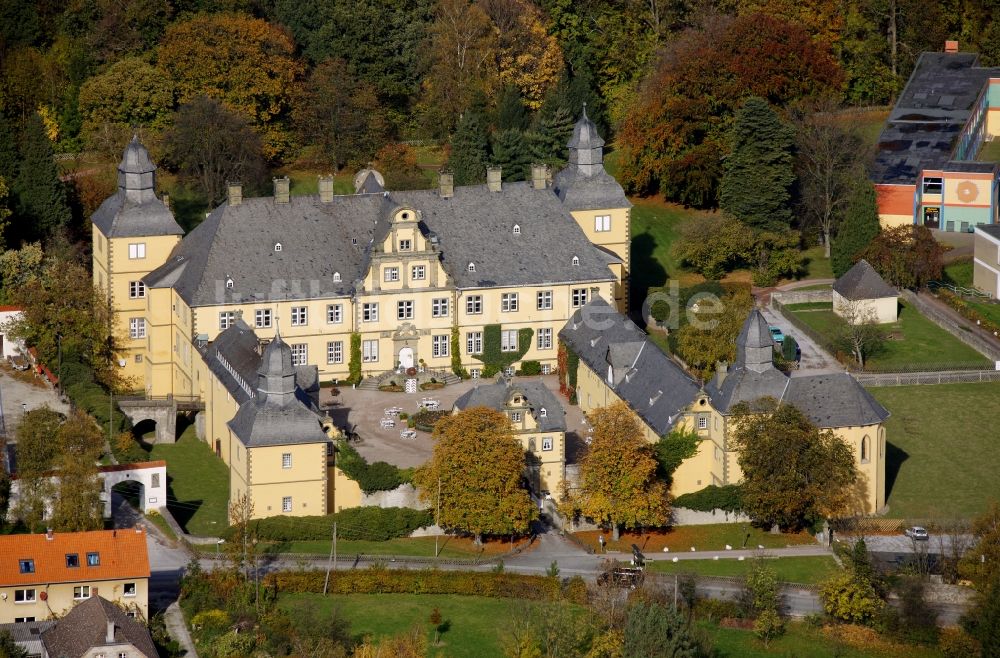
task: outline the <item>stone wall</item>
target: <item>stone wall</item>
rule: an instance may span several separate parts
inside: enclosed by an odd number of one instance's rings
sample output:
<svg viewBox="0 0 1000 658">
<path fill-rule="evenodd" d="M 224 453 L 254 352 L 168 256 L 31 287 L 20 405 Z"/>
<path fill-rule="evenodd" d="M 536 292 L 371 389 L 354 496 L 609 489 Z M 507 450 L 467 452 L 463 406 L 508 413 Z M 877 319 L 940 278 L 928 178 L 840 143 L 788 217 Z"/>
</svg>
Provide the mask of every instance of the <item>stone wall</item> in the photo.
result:
<svg viewBox="0 0 1000 658">
<path fill-rule="evenodd" d="M 375 506 L 384 508 L 393 507 L 408 507 L 416 509 L 424 509 L 428 506 L 420 500 L 416 488 L 410 484 L 403 484 L 392 490 L 375 492 L 370 494 L 362 493 L 360 506 Z"/>
<path fill-rule="evenodd" d="M 771 300 L 783 305 L 793 304 L 814 303 L 832 303 L 832 289 L 825 289 L 823 290 L 787 291 L 783 292 L 777 291 L 771 293 Z"/>
<path fill-rule="evenodd" d="M 675 507 L 673 510 L 673 523 L 676 525 L 703 525 L 725 523 L 748 523 L 752 520 L 746 514 L 729 512 L 722 510 L 714 510 L 710 512 L 699 511 L 683 508 Z"/>
<path fill-rule="evenodd" d="M 903 299 L 914 306 L 921 313 L 957 338 L 982 354 L 994 362 L 1000 361 L 1000 351 L 996 350 L 992 344 L 977 334 L 971 323 L 962 318 L 961 324 L 952 316 L 941 311 L 926 301 L 923 297 L 908 290 L 903 290 L 902 295 Z"/>
</svg>

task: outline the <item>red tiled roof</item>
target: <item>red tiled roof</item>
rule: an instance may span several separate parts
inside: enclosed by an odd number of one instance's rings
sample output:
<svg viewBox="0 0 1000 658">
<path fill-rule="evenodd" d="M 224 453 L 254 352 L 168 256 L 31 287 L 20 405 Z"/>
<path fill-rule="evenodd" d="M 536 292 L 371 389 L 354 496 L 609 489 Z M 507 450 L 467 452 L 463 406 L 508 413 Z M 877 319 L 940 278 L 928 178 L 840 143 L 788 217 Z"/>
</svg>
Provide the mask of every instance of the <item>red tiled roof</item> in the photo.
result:
<svg viewBox="0 0 1000 658">
<path fill-rule="evenodd" d="M 150 572 L 145 532 L 132 529 L 121 529 L 71 533 L 53 533 L 51 540 L 42 534 L 0 536 L 0 587 L 23 585 L 122 579 L 127 578 L 149 578 Z M 34 573 L 20 573 L 20 560 L 29 559 L 34 560 Z M 66 567 L 66 554 L 78 554 L 79 567 Z M 87 566 L 87 553 L 98 552 L 100 564 L 96 566 Z"/>
</svg>

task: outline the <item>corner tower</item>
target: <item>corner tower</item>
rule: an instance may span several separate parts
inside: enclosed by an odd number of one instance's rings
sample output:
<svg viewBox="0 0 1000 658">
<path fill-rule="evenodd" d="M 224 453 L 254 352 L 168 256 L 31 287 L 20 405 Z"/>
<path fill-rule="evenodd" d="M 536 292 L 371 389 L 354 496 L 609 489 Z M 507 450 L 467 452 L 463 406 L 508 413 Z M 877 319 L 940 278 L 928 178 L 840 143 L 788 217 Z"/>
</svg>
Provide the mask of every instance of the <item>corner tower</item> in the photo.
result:
<svg viewBox="0 0 1000 658">
<path fill-rule="evenodd" d="M 568 143 L 568 164 L 554 179 L 555 192 L 592 243 L 608 252 L 618 261 L 612 268 L 618 280 L 615 290 L 615 304 L 620 312 L 626 313 L 628 309 L 630 262 L 630 213 L 631 205 L 617 181 L 605 171 L 603 164 L 603 150 L 605 142 L 599 134 L 596 125 L 587 117 L 585 105 L 582 114 L 575 126 L 572 136 Z"/>
<path fill-rule="evenodd" d="M 105 200 L 92 217 L 93 263 L 94 284 L 106 294 L 113 308 L 116 324 L 115 330 L 124 348 L 121 357 L 123 375 L 134 379 L 137 387 L 142 387 L 145 372 L 144 359 L 148 352 L 147 345 L 149 318 L 146 287 L 143 279 L 149 272 L 163 264 L 184 233 L 164 201 L 155 196 L 156 169 L 146 149 L 135 135 L 126 148 L 118 168 L 118 189 L 114 195 Z"/>
</svg>

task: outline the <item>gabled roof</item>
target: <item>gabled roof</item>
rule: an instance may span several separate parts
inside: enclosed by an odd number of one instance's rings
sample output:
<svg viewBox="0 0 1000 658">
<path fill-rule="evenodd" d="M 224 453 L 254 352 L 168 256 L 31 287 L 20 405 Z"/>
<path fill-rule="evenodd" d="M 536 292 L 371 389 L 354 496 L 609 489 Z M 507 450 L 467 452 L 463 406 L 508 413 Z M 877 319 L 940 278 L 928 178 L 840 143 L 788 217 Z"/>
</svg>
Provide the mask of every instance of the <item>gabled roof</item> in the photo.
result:
<svg viewBox="0 0 1000 658">
<path fill-rule="evenodd" d="M 241 318 L 237 318 L 229 327 L 216 336 L 214 341 L 205 347 L 202 352 L 202 357 L 209 369 L 239 404 L 248 401 L 254 394 L 256 379 L 256 372 L 260 362 L 259 341 L 254 331 Z"/>
<path fill-rule="evenodd" d="M 99 596 L 94 596 L 72 608 L 62 619 L 43 633 L 41 639 L 45 649 L 52 658 L 83 658 L 94 648 L 125 649 L 130 645 L 147 658 L 157 658 L 158 653 L 146 627 L 136 619 L 128 617 L 121 608 Z M 108 625 L 113 627 L 113 637 L 108 637 Z"/>
<path fill-rule="evenodd" d="M 455 408 L 461 410 L 473 407 L 482 406 L 497 410 L 502 410 L 515 393 L 521 393 L 525 398 L 529 408 L 538 425 L 538 431 L 547 432 L 547 431 L 558 432 L 566 430 L 565 411 L 557 399 L 541 381 L 524 379 L 516 380 L 501 380 L 491 384 L 479 384 L 459 397 L 454 404 Z M 545 416 L 540 415 L 543 408 L 546 412 Z"/>
<path fill-rule="evenodd" d="M 682 410 L 693 401 L 700 387 L 683 369 L 664 353 L 630 320 L 619 313 L 599 296 L 594 296 L 590 302 L 575 313 L 559 333 L 560 339 L 623 400 L 628 404 L 655 433 L 662 436 L 670 431 Z"/>
<path fill-rule="evenodd" d="M 857 300 L 876 299 L 892 297 L 898 297 L 899 293 L 896 289 L 889 285 L 885 281 L 866 260 L 861 259 L 833 284 L 833 290 L 845 298 L 851 300 Z"/>
<path fill-rule="evenodd" d="M 45 534 L 11 535 L 0 536 L 0 587 L 39 584 L 83 582 L 132 578 L 149 578 L 150 572 L 145 533 L 140 528 L 69 533 L 53 533 L 50 540 Z M 34 573 L 21 573 L 19 561 L 33 559 Z M 66 554 L 76 554 L 79 558 L 79 567 L 66 567 Z M 99 566 L 88 566 L 87 553 L 99 553 Z"/>
</svg>

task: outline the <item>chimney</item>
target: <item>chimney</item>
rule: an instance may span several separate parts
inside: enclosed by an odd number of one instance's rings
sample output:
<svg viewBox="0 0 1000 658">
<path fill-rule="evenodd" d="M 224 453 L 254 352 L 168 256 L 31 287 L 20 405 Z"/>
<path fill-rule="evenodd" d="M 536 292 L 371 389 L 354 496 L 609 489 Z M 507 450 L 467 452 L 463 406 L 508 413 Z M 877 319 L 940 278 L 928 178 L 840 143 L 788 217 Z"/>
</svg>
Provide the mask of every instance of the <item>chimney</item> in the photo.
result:
<svg viewBox="0 0 1000 658">
<path fill-rule="evenodd" d="M 716 387 L 721 388 L 724 381 L 727 375 L 728 367 L 727 362 L 723 361 L 716 361 Z"/>
<path fill-rule="evenodd" d="M 441 198 L 452 198 L 454 195 L 454 177 L 453 172 L 442 170 L 439 173 L 439 193 Z"/>
<path fill-rule="evenodd" d="M 242 200 L 242 185 L 238 182 L 227 182 L 228 198 L 228 202 L 230 206 L 237 206 L 241 204 Z"/>
<path fill-rule="evenodd" d="M 533 190 L 542 190 L 547 188 L 548 172 L 548 165 L 535 163 L 531 165 L 531 177 Z"/>
<path fill-rule="evenodd" d="M 959 42 L 956 40 L 946 40 L 944 46 L 944 53 L 959 53 Z"/>
<path fill-rule="evenodd" d="M 274 203 L 286 204 L 289 203 L 290 197 L 290 182 L 289 177 L 285 176 L 281 178 L 273 178 L 274 192 Z"/>
<path fill-rule="evenodd" d="M 502 177 L 501 179 L 502 169 L 498 166 L 487 166 L 487 185 L 490 192 L 500 192 L 502 189 Z"/>
<path fill-rule="evenodd" d="M 53 540 L 54 537 L 52 528 L 47 528 L 46 533 L 46 539 L 49 541 Z"/>
<path fill-rule="evenodd" d="M 114 621 L 108 620 L 107 622 L 105 643 L 110 645 L 115 643 L 115 631 L 116 627 Z"/>
<path fill-rule="evenodd" d="M 328 203 L 332 202 L 334 194 L 333 177 L 328 175 L 325 176 L 321 175 L 318 182 L 319 195 L 321 203 Z"/>
</svg>

